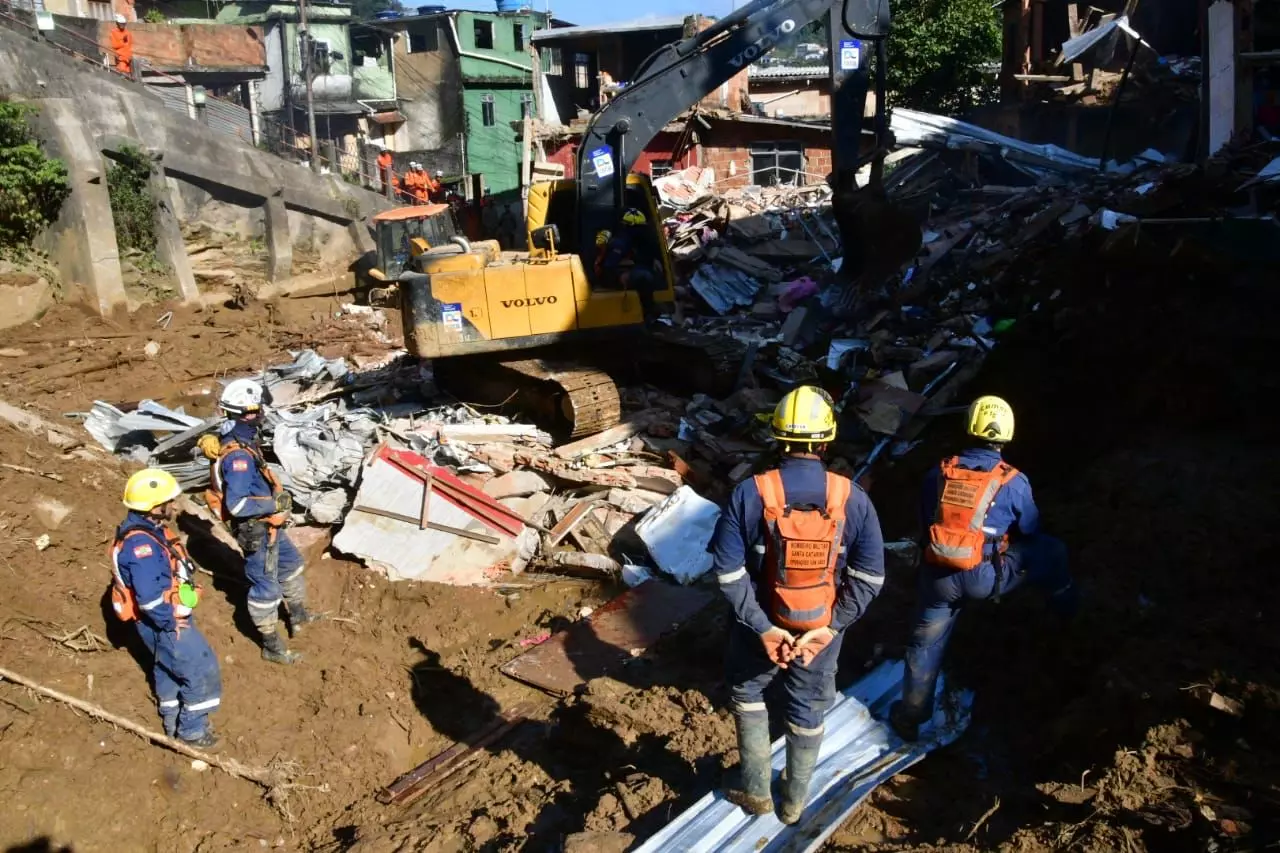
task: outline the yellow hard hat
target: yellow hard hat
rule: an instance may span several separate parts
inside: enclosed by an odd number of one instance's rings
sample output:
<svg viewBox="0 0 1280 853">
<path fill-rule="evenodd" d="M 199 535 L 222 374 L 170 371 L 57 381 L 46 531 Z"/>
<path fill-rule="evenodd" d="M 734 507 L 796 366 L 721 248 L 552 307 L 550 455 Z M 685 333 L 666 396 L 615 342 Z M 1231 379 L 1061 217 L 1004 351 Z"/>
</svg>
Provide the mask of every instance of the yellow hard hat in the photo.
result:
<svg viewBox="0 0 1280 853">
<path fill-rule="evenodd" d="M 629 226 L 642 225 L 646 222 L 644 214 L 639 210 L 635 208 L 630 208 L 625 211 L 622 218 L 623 223 Z"/>
<path fill-rule="evenodd" d="M 128 509 L 147 512 L 180 496 L 182 490 L 175 478 L 167 472 L 159 469 L 149 468 L 134 473 L 127 482 L 123 494 L 123 503 Z"/>
<path fill-rule="evenodd" d="M 602 247 L 608 244 L 612 236 L 610 231 L 606 230 L 601 230 L 596 234 L 595 241 L 595 245 L 598 247 Z"/>
<path fill-rule="evenodd" d="M 785 395 L 775 409 L 771 423 L 771 432 L 774 438 L 785 443 L 821 444 L 834 440 L 836 433 L 836 421 L 832 398 L 823 389 L 813 386 L 801 386 Z"/>
<path fill-rule="evenodd" d="M 1002 398 L 994 396 L 983 396 L 974 401 L 969 408 L 967 416 L 967 433 L 972 436 L 989 441 L 1004 443 L 1013 440 L 1015 423 L 1013 408 Z"/>
</svg>

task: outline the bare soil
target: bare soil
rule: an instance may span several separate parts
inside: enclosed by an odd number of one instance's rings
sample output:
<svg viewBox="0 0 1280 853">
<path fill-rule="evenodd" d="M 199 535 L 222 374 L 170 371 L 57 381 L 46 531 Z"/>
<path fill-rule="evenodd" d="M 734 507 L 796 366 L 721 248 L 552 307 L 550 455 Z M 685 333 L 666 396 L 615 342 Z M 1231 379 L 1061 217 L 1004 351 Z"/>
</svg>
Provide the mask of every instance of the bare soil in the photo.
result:
<svg viewBox="0 0 1280 853">
<path fill-rule="evenodd" d="M 1162 270 L 1091 282 L 1053 324 L 1028 325 L 996 354 L 974 391 L 1006 394 L 1021 416 L 1010 458 L 1032 476 L 1049 530 L 1067 540 L 1088 599 L 1078 620 L 1054 623 L 1031 590 L 964 614 L 948 659 L 955 676 L 978 691 L 975 719 L 967 736 L 881 788 L 835 835 L 830 850 L 1182 851 L 1259 849 L 1280 836 L 1278 646 L 1275 618 L 1276 488 L 1280 467 L 1268 405 L 1277 390 L 1271 355 L 1276 299 L 1251 282 L 1191 280 Z M 426 584 L 392 583 L 327 553 L 325 533 L 302 531 L 313 601 L 334 616 L 295 641 L 307 660 L 291 669 L 261 662 L 236 581 L 219 579 L 201 607 L 200 626 L 221 658 L 225 700 L 215 719 L 226 754 L 252 766 L 291 761 L 298 771 L 286 801 L 269 803 L 258 786 L 209 770 L 7 683 L 0 686 L 0 842 L 15 850 L 546 851 L 582 830 L 646 837 L 713 786 L 737 759 L 721 670 L 726 613 L 717 606 L 611 678 L 593 680 L 583 694 L 560 703 L 497 673 L 527 637 L 558 627 L 619 591 L 571 580 L 510 594 Z M 106 558 L 127 468 L 117 460 L 68 458 L 39 438 L 0 425 L 0 459 L 59 479 L 0 467 L 0 631 L 3 665 L 150 726 L 156 721 L 144 669 L 128 635 L 105 614 Z M 156 325 L 165 308 L 146 308 L 126 320 L 105 321 L 64 306 L 5 338 L 29 355 L 6 360 L 0 398 L 56 420 L 99 399 L 120 403 L 150 397 L 205 413 L 217 375 L 259 368 L 299 346 L 372 357 L 387 348 L 356 323 L 335 319 L 337 301 L 320 297 L 236 310 L 176 311 L 166 330 Z M 372 796 L 379 787 L 521 703 L 532 703 L 531 720 L 490 748 L 480 761 L 406 807 L 379 806 Z M 891 565 L 889 588 L 847 643 L 840 679 L 850 682 L 881 655 L 899 655 L 910 615 L 912 571 Z M 943 419 L 920 448 L 880 477 L 872 490 L 889 540 L 912 534 L 918 476 L 953 444 L 955 421 Z M 236 577 L 238 559 L 189 522 L 193 550 L 204 567 Z M 102 651 L 75 650 L 59 639 L 83 627 L 109 641 Z M 1242 704 L 1239 717 L 1209 706 L 1213 691 Z M 161 342 L 159 358 L 142 353 L 148 339 Z"/>
</svg>

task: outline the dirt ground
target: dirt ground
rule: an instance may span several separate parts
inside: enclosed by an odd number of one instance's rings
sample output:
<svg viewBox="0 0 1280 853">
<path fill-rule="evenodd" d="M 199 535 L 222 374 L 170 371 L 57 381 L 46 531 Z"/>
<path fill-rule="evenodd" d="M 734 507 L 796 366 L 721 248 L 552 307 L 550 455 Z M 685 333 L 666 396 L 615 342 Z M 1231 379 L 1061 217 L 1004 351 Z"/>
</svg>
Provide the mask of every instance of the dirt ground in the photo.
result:
<svg viewBox="0 0 1280 853">
<path fill-rule="evenodd" d="M 1087 604 L 1073 624 L 1054 623 L 1032 591 L 965 614 L 948 658 L 955 676 L 978 692 L 974 722 L 967 735 L 879 790 L 832 839 L 830 850 L 1256 851 L 1280 836 L 1279 636 L 1273 626 L 1278 458 L 1268 406 L 1277 389 L 1271 354 L 1276 300 L 1261 281 L 1196 279 L 1188 270 L 1117 271 L 1113 279 L 1065 267 L 1057 273 L 1077 296 L 1052 322 L 1024 323 L 972 390 L 1007 394 L 1019 413 L 1018 439 L 1008 456 L 1032 477 L 1048 528 L 1068 541 Z M 569 579 L 504 597 L 492 591 L 386 581 L 327 553 L 323 533 L 301 531 L 314 603 L 334 616 L 295 641 L 306 662 L 289 670 L 261 662 L 235 580 L 218 580 L 200 608 L 199 624 L 223 662 L 224 700 L 215 720 L 228 756 L 253 766 L 289 766 L 296 786 L 270 801 L 259 786 L 210 770 L 8 683 L 0 686 L 0 841 L 12 850 L 98 850 L 559 851 L 567 834 L 586 830 L 647 836 L 715 785 L 736 757 L 721 668 L 726 613 L 717 606 L 611 678 L 593 680 L 584 694 L 560 703 L 497 673 L 524 639 L 562 624 L 619 591 Z M 37 473 L 0 467 L 0 576 L 10 580 L 0 603 L 1 665 L 149 726 L 156 723 L 150 691 L 128 637 L 103 613 L 107 556 L 127 467 L 116 460 L 67 458 L 39 438 L 0 425 L 0 459 Z M 327 296 L 239 310 L 176 311 L 166 330 L 157 307 L 111 323 L 65 306 L 5 338 L 28 355 L 5 358 L 0 398 L 57 421 L 99 399 L 122 403 L 148 396 L 206 414 L 217 375 L 256 369 L 300 345 L 371 357 L 386 349 L 365 327 L 335 318 L 338 303 Z M 405 808 L 379 806 L 372 795 L 400 774 L 524 702 L 531 718 L 464 772 Z M 889 587 L 847 642 L 840 679 L 851 682 L 879 655 L 898 655 L 910 615 L 912 571 L 891 565 Z M 918 476 L 954 443 L 955 420 L 941 419 L 922 447 L 879 476 L 872 490 L 888 540 L 911 535 Z M 203 566 L 235 577 L 238 559 L 195 528 L 192 547 Z M 109 640 L 101 651 L 73 650 L 80 627 Z M 1241 704 L 1239 717 L 1209 706 L 1213 691 Z M 158 357 L 144 355 L 149 339 L 161 343 Z"/>
</svg>

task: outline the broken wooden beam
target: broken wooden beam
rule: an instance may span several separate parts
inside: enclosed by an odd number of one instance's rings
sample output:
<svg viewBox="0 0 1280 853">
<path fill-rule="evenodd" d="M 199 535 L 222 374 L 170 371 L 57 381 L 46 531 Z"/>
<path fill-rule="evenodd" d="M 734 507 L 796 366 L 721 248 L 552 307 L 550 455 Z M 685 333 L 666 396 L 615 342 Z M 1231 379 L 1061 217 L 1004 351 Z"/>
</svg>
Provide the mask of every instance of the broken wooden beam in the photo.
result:
<svg viewBox="0 0 1280 853">
<path fill-rule="evenodd" d="M 489 534 L 463 529 L 428 521 L 424 522 L 421 517 L 416 517 L 378 508 L 357 505 L 352 507 L 352 511 L 361 512 L 394 520 L 417 526 L 421 529 L 431 529 L 490 544 L 498 544 L 501 540 L 497 537 Z"/>
</svg>

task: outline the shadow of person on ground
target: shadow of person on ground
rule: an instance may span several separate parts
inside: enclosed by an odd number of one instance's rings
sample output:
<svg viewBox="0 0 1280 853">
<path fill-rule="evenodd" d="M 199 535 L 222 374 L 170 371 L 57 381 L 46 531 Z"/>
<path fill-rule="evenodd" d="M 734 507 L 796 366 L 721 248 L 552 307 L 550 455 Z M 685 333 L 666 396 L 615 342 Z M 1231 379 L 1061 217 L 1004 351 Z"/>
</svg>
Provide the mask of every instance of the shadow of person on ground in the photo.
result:
<svg viewBox="0 0 1280 853">
<path fill-rule="evenodd" d="M 233 608 L 233 623 L 239 633 L 255 643 L 259 642 L 260 635 L 250 619 L 247 603 L 249 584 L 244 575 L 244 559 L 241 553 L 217 537 L 212 522 L 189 513 L 181 513 L 178 518 L 177 524 L 180 531 L 188 536 L 186 545 L 191 558 L 201 567 L 213 573 L 212 579 L 205 575 L 200 580 L 204 583 L 208 583 L 226 598 Z"/>
<path fill-rule="evenodd" d="M 5 853 L 75 853 L 72 846 L 55 845 L 48 837 L 41 837 L 28 842 L 9 846 L 5 848 Z"/>
</svg>

